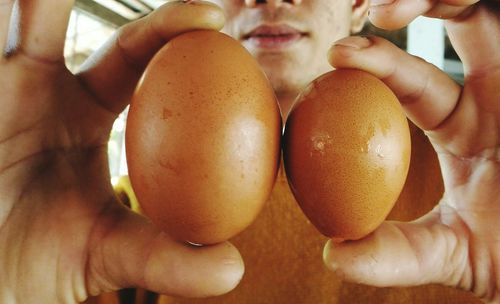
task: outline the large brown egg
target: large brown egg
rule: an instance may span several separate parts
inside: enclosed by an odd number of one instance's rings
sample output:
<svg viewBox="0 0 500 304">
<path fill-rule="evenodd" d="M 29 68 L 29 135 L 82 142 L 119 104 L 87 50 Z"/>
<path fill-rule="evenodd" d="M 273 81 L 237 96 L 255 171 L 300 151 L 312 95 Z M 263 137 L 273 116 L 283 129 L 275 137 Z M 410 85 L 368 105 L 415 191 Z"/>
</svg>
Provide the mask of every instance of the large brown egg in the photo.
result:
<svg viewBox="0 0 500 304">
<path fill-rule="evenodd" d="M 178 36 L 161 49 L 148 66 L 133 98 L 128 115 L 126 137 L 127 160 L 131 182 L 143 212 L 156 224 L 176 239 L 199 244 L 211 244 L 227 240 L 242 231 L 255 219 L 271 192 L 277 172 L 280 156 L 281 116 L 274 93 L 266 77 L 253 57 L 235 40 L 224 34 L 214 31 L 193 31 Z"/>
<path fill-rule="evenodd" d="M 391 90 L 380 80 L 366 72 L 345 69 L 329 72 L 312 82 L 298 98 L 287 120 L 284 138 L 284 161 L 287 177 L 295 198 L 306 215 L 322 234 L 340 240 L 353 240 L 362 238 L 377 228 L 390 212 L 402 189 L 408 172 L 410 156 L 410 135 L 407 119 L 398 100 Z"/>
</svg>

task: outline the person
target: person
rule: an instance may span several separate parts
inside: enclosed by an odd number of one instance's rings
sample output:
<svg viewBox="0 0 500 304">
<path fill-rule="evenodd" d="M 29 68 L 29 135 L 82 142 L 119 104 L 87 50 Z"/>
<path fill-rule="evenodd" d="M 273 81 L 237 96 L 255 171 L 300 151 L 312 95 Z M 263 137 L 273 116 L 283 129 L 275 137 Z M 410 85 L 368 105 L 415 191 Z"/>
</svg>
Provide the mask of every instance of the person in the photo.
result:
<svg viewBox="0 0 500 304">
<path fill-rule="evenodd" d="M 170 2 L 146 17 L 124 26 L 73 75 L 66 69 L 63 57 L 64 41 L 72 0 L 2 0 L 0 4 L 0 49 L 4 50 L 0 62 L 1 119 L 0 132 L 0 303 L 75 303 L 104 292 L 134 286 L 165 294 L 189 297 L 207 297 L 223 294 L 237 287 L 244 273 L 243 259 L 235 246 L 228 242 L 212 246 L 194 247 L 176 242 L 141 216 L 130 211 L 118 202 L 110 182 L 106 146 L 113 121 L 129 102 L 133 90 L 150 58 L 170 39 L 183 32 L 195 29 L 222 29 L 227 15 L 224 30 L 243 42 L 257 58 L 269 77 L 285 112 L 290 108 L 293 97 L 304 84 L 328 69 L 326 53 L 333 68 L 360 68 L 382 79 L 399 97 L 410 120 L 425 132 L 437 153 L 444 183 L 444 194 L 436 208 L 414 222 L 385 222 L 373 234 L 362 240 L 342 243 L 328 242 L 324 252 L 324 263 L 341 279 L 374 286 L 406 286 L 436 283 L 467 290 L 487 302 L 500 303 L 500 241 L 499 237 L 500 199 L 498 188 L 500 181 L 500 92 L 498 88 L 500 81 L 500 35 L 499 2 L 495 0 L 444 0 L 438 1 L 334 0 L 274 0 L 216 1 L 225 11 L 212 4 L 198 1 Z M 451 40 L 464 65 L 465 83 L 461 87 L 434 67 L 402 51 L 381 38 L 345 37 L 360 29 L 368 9 L 371 22 L 385 29 L 401 28 L 419 14 L 443 18 Z M 290 22 L 277 35 L 301 35 L 295 40 L 260 37 L 256 27 L 261 25 L 272 26 L 278 22 Z M 276 32 L 268 27 L 258 29 L 267 36 L 274 36 Z M 308 277 L 299 278 L 309 289 Z M 335 282 L 323 281 L 324 286 Z"/>
</svg>

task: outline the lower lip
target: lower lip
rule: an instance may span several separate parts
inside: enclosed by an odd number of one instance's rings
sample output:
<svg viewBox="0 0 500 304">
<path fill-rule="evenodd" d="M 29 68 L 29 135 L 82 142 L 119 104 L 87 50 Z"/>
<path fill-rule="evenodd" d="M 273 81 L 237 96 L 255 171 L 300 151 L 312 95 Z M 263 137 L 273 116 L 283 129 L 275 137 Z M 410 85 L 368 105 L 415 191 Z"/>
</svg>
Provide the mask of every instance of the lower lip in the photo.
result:
<svg viewBox="0 0 500 304">
<path fill-rule="evenodd" d="M 287 48 L 291 46 L 300 40 L 304 36 L 300 34 L 288 34 L 286 35 L 262 36 L 253 36 L 248 39 L 249 42 L 255 46 L 262 49 L 275 50 L 279 50 Z"/>
</svg>

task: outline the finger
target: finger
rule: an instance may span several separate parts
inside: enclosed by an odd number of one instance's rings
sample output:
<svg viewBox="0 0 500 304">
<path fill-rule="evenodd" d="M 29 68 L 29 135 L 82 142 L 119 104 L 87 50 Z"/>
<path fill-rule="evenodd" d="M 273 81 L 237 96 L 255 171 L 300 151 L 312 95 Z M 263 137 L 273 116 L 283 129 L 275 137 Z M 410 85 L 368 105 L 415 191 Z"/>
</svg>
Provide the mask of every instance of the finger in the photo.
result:
<svg viewBox="0 0 500 304">
<path fill-rule="evenodd" d="M 329 55 L 330 63 L 337 68 L 354 68 L 366 71 L 383 80 L 394 92 L 400 101 L 409 119 L 413 121 L 417 126 L 424 130 L 433 130 L 443 122 L 454 110 L 461 93 L 461 87 L 436 67 L 417 57 L 408 54 L 382 38 L 376 37 L 365 38 L 361 37 L 350 37 L 338 40 L 330 50 Z"/>
<path fill-rule="evenodd" d="M 454 18 L 467 11 L 472 5 L 480 0 L 448 0 L 444 1 L 426 0 L 419 1 L 409 0 L 371 0 L 369 14 L 369 19 L 375 26 L 389 30 L 399 29 L 407 25 L 417 17 L 421 15 L 445 19 Z"/>
<path fill-rule="evenodd" d="M 164 294 L 188 297 L 203 297 L 219 295 L 228 292 L 236 286 L 242 277 L 244 270 L 243 262 L 237 249 L 228 243 L 203 247 L 197 247 L 176 242 L 160 231 L 142 217 L 127 210 L 125 215 L 121 212 L 108 213 L 99 222 L 100 228 L 94 230 L 89 261 L 89 274 L 87 279 L 89 291 L 93 295 L 106 291 L 129 287 L 138 287 Z"/>
<path fill-rule="evenodd" d="M 15 32 L 11 31 L 9 34 L 16 35 L 8 38 L 19 42 L 16 49 L 11 52 L 22 52 L 32 58 L 48 62 L 63 61 L 64 47 L 66 32 L 72 7 L 74 1 L 70 0 L 40 0 L 36 1 L 30 0 L 16 0 L 16 3 L 19 7 L 19 26 L 19 31 Z"/>
<path fill-rule="evenodd" d="M 0 50 L 2 50 L 2 56 L 8 55 L 9 51 L 7 48 L 7 38 L 9 30 L 9 23 L 10 23 L 14 0 L 0 0 Z"/>
<path fill-rule="evenodd" d="M 465 238 L 459 238 L 452 229 L 447 226 L 438 223 L 435 216 L 430 216 L 423 222 L 406 223 L 392 222 L 385 222 L 375 232 L 363 240 L 339 243 L 329 241 L 326 245 L 324 251 L 324 261 L 329 268 L 342 278 L 348 281 L 380 287 L 395 286 L 411 286 L 435 283 L 458 286 L 468 265 L 467 242 Z"/>
<path fill-rule="evenodd" d="M 399 29 L 403 27 L 419 16 L 431 9 L 434 1 L 430 0 L 419 1 L 409 0 L 370 0 L 369 18 L 370 22 L 376 26 L 384 29 L 391 30 Z"/>
<path fill-rule="evenodd" d="M 427 132 L 435 144 L 446 145 L 446 149 L 457 155 L 475 155 L 479 153 L 488 158 L 498 145 L 497 138 L 490 133 L 483 130 L 496 130 L 500 119 L 500 92 L 499 88 L 500 78 L 500 55 L 498 51 L 500 44 L 500 7 L 497 3 L 496 11 L 488 6 L 481 3 L 476 9 L 465 18 L 450 20 L 445 22 L 450 39 L 464 66 L 465 85 L 461 96 L 461 100 L 451 116 L 434 132 Z"/>
<path fill-rule="evenodd" d="M 496 11 L 492 9 L 486 4 L 477 5 L 475 10 L 465 18 L 446 21 L 445 24 L 449 37 L 464 66 L 464 71 L 465 75 L 475 77 L 475 75 L 482 75 L 496 67 L 500 66 L 500 54 L 497 49 L 500 45 L 500 2 L 498 2 Z"/>
<path fill-rule="evenodd" d="M 208 2 L 194 1 L 186 2 L 169 2 L 148 16 L 125 26 L 110 39 L 103 48 L 86 61 L 79 72 L 79 77 L 94 93 L 99 99 L 103 106 L 110 110 L 118 113 L 122 111 L 128 103 L 136 84 L 146 65 L 155 53 L 170 39 L 184 32 L 197 29 L 212 29 L 217 30 L 221 29 L 224 23 L 224 14 L 220 8 Z"/>
</svg>

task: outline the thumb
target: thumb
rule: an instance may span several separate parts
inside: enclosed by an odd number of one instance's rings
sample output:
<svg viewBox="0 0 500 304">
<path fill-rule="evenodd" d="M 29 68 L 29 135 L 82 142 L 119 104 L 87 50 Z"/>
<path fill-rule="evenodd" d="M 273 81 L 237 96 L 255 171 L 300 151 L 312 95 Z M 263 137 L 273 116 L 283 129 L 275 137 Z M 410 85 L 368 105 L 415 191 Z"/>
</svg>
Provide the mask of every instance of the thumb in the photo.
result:
<svg viewBox="0 0 500 304">
<path fill-rule="evenodd" d="M 437 283 L 456 286 L 460 285 L 460 281 L 467 263 L 467 242 L 456 235 L 451 228 L 439 223 L 436 215 L 430 214 L 420 220 L 411 223 L 385 222 L 373 233 L 362 240 L 337 243 L 330 241 L 326 244 L 324 252 L 324 260 L 327 266 L 342 278 L 348 281 L 380 287 L 397 286 L 412 286 L 433 283 Z"/>
<path fill-rule="evenodd" d="M 87 271 L 87 285 L 88 291 L 92 296 L 103 292 L 128 287 L 139 287 L 163 294 L 187 297 L 203 297 L 219 295 L 232 290 L 240 281 L 244 271 L 244 266 L 240 255 L 236 248 L 228 242 L 217 245 L 198 247 L 187 244 L 179 243 L 160 231 L 141 216 L 120 208 L 120 212 L 106 212 L 95 229 L 91 237 Z"/>
<path fill-rule="evenodd" d="M 80 80 L 99 100 L 102 106 L 116 113 L 123 111 L 129 101 L 134 89 L 146 66 L 157 51 L 173 38 L 188 31 L 205 29 L 218 30 L 222 28 L 225 20 L 223 11 L 216 5 L 207 1 L 169 1 L 147 16 L 129 23 L 121 28 L 97 51 L 88 58 L 79 69 L 78 76 Z"/>
</svg>

